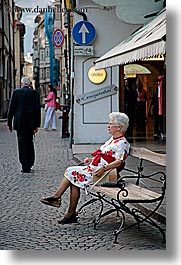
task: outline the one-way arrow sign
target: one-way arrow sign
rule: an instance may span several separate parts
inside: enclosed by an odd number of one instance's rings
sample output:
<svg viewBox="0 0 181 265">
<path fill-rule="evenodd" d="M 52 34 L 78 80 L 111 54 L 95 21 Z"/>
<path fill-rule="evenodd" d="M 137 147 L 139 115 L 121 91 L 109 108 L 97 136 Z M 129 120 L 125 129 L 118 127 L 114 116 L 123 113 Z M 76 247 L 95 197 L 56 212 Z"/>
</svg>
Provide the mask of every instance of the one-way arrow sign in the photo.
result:
<svg viewBox="0 0 181 265">
<path fill-rule="evenodd" d="M 85 44 L 86 42 L 86 33 L 89 34 L 89 32 L 85 24 L 82 24 L 82 25 L 78 33 L 81 33 L 82 35 L 82 43 Z"/>
<path fill-rule="evenodd" d="M 72 32 L 72 35 L 75 42 L 80 45 L 88 45 L 94 41 L 95 39 L 96 34 L 94 26 L 89 22 L 87 21 L 80 21 L 74 25 Z"/>
</svg>

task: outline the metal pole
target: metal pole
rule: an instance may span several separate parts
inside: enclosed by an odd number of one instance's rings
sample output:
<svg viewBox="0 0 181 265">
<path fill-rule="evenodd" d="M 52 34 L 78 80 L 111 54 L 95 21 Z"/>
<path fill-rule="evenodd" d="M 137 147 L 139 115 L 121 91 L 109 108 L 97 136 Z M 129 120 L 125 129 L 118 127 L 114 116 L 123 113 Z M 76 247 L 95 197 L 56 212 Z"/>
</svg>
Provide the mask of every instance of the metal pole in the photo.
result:
<svg viewBox="0 0 181 265">
<path fill-rule="evenodd" d="M 71 66 L 71 71 L 70 88 L 70 148 L 72 148 L 72 144 L 74 143 L 73 134 L 74 133 L 73 130 L 73 120 L 74 122 L 73 117 L 74 119 L 73 110 L 73 102 L 74 98 L 73 94 L 74 84 L 74 44 L 72 44 L 72 49 Z"/>
</svg>

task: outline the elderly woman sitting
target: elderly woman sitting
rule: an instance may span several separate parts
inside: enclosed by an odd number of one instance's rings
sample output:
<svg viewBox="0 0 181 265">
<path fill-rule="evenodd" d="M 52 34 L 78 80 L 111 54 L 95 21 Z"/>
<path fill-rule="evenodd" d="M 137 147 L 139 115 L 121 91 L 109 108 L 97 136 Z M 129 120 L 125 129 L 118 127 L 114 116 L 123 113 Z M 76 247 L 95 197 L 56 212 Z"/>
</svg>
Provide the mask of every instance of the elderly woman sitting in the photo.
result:
<svg viewBox="0 0 181 265">
<path fill-rule="evenodd" d="M 92 158 L 84 158 L 84 166 L 76 166 L 68 167 L 65 171 L 64 176 L 58 188 L 55 193 L 51 196 L 40 200 L 44 204 L 57 207 L 60 207 L 61 203 L 61 198 L 64 192 L 70 187 L 70 198 L 68 210 L 63 219 L 58 222 L 62 224 L 77 222 L 76 215 L 76 210 L 77 206 L 80 196 L 80 188 L 84 189 L 86 185 L 93 181 L 93 171 L 95 176 L 100 176 L 108 170 L 120 167 L 124 164 L 124 162 L 128 155 L 129 151 L 130 145 L 125 138 L 124 134 L 127 129 L 129 124 L 129 120 L 128 116 L 124 113 L 117 112 L 113 112 L 109 114 L 108 133 L 112 135 L 110 139 L 103 144 L 100 148 L 100 150 L 95 151 Z"/>
</svg>

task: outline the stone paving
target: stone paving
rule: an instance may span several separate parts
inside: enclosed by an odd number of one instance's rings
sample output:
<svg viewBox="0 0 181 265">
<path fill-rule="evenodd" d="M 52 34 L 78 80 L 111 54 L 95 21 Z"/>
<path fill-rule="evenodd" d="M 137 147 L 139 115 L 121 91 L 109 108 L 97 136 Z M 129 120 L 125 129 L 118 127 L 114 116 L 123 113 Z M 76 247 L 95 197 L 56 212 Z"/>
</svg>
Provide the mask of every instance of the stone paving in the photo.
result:
<svg viewBox="0 0 181 265">
<path fill-rule="evenodd" d="M 119 244 L 113 244 L 113 232 L 117 225 L 117 218 L 106 218 L 102 224 L 98 226 L 95 231 L 92 221 L 98 210 L 98 206 L 96 203 L 84 210 L 82 214 L 79 216 L 78 223 L 69 225 L 58 225 L 57 220 L 63 216 L 67 208 L 69 195 L 68 191 L 64 194 L 62 206 L 58 209 L 44 205 L 39 202 L 40 198 L 53 192 L 59 184 L 65 169 L 68 166 L 76 164 L 76 162 L 73 158 L 72 151 L 69 146 L 69 139 L 62 138 L 59 131 L 45 131 L 41 128 L 35 138 L 36 157 L 36 161 L 32 174 L 21 173 L 21 167 L 18 161 L 16 135 L 14 131 L 11 135 L 7 130 L 5 122 L 0 122 L 0 165 L 1 207 L 0 238 L 0 249 L 3 250 L 166 250 L 166 244 L 162 242 L 162 236 L 156 229 L 144 223 L 139 230 L 137 227 L 124 231 L 118 238 Z M 84 201 L 89 199 L 89 196 L 81 192 L 80 207 Z M 128 223 L 132 222 L 132 218 L 128 216 L 127 221 Z"/>
</svg>

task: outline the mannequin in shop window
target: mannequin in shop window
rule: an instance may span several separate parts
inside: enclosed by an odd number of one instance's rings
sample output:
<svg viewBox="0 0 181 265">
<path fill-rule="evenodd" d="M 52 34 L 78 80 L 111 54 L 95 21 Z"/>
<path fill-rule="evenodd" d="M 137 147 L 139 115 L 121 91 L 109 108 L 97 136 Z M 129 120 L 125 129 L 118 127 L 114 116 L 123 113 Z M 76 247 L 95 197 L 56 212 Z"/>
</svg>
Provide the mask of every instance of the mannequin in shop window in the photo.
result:
<svg viewBox="0 0 181 265">
<path fill-rule="evenodd" d="M 152 99 L 150 104 L 148 114 L 150 114 L 152 109 L 153 120 L 154 124 L 154 133 L 153 137 L 157 139 L 158 138 L 164 139 L 163 126 L 163 101 L 162 84 L 164 76 L 159 76 L 157 80 L 156 79 L 156 84 Z"/>
<path fill-rule="evenodd" d="M 136 81 L 136 89 L 137 95 L 136 112 L 136 124 L 137 138 L 141 140 L 144 140 L 146 137 L 146 120 L 147 122 L 146 115 L 146 108 L 147 96 L 147 92 L 144 88 L 143 90 L 143 86 L 139 78 Z"/>
<path fill-rule="evenodd" d="M 133 133 L 135 118 L 135 111 L 137 99 L 137 94 L 135 90 L 133 90 L 133 88 L 129 79 L 125 79 L 124 94 L 124 112 L 126 113 L 129 118 L 129 126 L 126 132 L 126 136 L 128 140 L 129 138 L 129 142 L 133 142 Z"/>
</svg>

